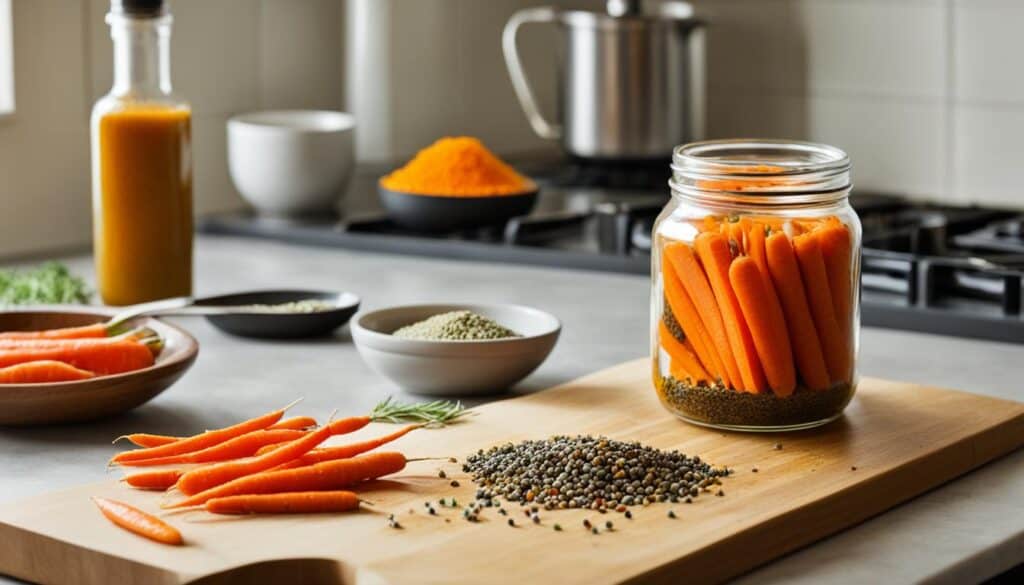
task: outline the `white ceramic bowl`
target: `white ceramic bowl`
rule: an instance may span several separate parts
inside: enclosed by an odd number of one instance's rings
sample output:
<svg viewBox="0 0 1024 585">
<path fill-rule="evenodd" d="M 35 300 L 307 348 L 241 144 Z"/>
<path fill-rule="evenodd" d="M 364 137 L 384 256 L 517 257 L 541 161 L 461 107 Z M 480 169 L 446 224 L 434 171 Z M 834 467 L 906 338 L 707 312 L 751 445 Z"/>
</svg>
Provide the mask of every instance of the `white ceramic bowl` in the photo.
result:
<svg viewBox="0 0 1024 585">
<path fill-rule="evenodd" d="M 231 178 L 244 199 L 262 215 L 277 217 L 290 217 L 334 214 L 351 178 L 354 165 L 354 117 L 343 112 L 308 110 L 282 110 L 246 113 L 232 117 L 227 124 L 228 161 Z"/>
<path fill-rule="evenodd" d="M 540 310 L 518 305 L 437 304 L 403 306 L 359 314 L 353 319 L 351 327 L 353 339 L 362 357 L 373 370 L 388 378 L 407 391 L 431 395 L 462 396 L 494 393 L 509 388 L 535 370 L 547 357 L 557 341 L 561 327 L 557 318 Z M 438 314 L 458 310 L 468 310 L 490 318 L 523 336 L 516 338 L 480 341 L 434 341 L 401 339 L 390 334 L 397 329 Z"/>
</svg>

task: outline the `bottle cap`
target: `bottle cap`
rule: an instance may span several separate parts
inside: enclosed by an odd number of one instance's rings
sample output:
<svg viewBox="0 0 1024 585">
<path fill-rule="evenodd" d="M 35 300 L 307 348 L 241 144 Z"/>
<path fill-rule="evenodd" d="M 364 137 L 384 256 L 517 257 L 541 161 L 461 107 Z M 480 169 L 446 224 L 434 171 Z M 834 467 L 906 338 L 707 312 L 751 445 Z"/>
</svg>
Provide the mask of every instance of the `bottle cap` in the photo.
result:
<svg viewBox="0 0 1024 585">
<path fill-rule="evenodd" d="M 156 17 L 161 16 L 167 13 L 167 0 L 111 0 L 111 13 L 118 14 L 141 17 Z"/>
</svg>

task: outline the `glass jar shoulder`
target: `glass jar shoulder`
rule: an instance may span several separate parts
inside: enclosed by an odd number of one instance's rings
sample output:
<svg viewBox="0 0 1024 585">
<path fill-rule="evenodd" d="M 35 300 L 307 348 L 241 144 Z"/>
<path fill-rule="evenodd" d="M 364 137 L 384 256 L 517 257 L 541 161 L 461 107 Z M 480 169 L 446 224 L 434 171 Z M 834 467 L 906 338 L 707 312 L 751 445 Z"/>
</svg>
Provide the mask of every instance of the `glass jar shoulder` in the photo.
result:
<svg viewBox="0 0 1024 585">
<path fill-rule="evenodd" d="M 172 94 L 153 96 L 111 93 L 102 97 L 94 104 L 91 115 L 93 126 L 105 115 L 113 113 L 134 111 L 171 112 L 191 116 L 192 111 L 191 105 L 185 98 Z"/>
</svg>

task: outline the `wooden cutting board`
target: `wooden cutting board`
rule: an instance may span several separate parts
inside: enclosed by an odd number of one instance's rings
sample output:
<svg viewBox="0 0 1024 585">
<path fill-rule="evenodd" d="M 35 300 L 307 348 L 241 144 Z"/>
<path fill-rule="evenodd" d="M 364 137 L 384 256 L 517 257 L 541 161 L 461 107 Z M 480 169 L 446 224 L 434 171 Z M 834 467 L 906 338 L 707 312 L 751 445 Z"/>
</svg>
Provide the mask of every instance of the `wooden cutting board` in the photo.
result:
<svg viewBox="0 0 1024 585">
<path fill-rule="evenodd" d="M 456 464 L 419 461 L 397 476 L 362 492 L 377 510 L 332 516 L 216 518 L 197 511 L 170 516 L 189 544 L 178 549 L 149 542 L 111 526 L 89 502 L 92 495 L 116 498 L 155 512 L 163 495 L 132 490 L 113 480 L 40 496 L 0 509 L 0 572 L 30 580 L 54 583 L 245 583 L 284 582 L 326 584 L 549 582 L 590 584 L 626 582 L 696 583 L 721 581 L 874 515 L 1017 448 L 1024 440 L 1024 404 L 909 384 L 866 378 L 842 419 L 820 430 L 786 434 L 724 433 L 688 425 L 664 412 L 649 383 L 649 361 L 639 359 L 544 392 L 482 406 L 471 421 L 451 428 L 413 433 L 395 445 L 410 456 L 466 455 L 494 444 L 561 433 L 600 434 L 682 451 L 737 470 L 723 481 L 724 498 L 704 493 L 691 504 L 660 504 L 634 509 L 634 518 L 574 510 L 541 513 L 542 525 L 531 525 L 515 504 L 512 515 L 520 526 L 513 528 L 492 509 L 486 509 L 479 524 L 462 521 L 459 508 L 437 506 L 439 497 L 456 497 L 460 504 L 471 501 L 475 489 Z M 593 536 L 581 526 L 586 516 L 600 525 L 612 519 L 616 529 Z M 456 489 L 437 477 L 439 467 L 462 483 Z M 394 512 L 405 529 L 388 529 L 385 515 Z M 438 516 L 426 515 L 423 501 L 434 500 Z M 666 516 L 671 507 L 679 518 Z"/>
</svg>

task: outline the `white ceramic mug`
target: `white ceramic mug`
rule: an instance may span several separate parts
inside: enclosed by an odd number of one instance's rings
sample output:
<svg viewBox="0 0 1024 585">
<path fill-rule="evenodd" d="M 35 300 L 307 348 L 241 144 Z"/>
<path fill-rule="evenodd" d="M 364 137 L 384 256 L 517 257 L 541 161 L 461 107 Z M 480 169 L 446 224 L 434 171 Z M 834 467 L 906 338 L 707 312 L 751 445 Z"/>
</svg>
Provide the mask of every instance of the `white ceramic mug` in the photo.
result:
<svg viewBox="0 0 1024 585">
<path fill-rule="evenodd" d="M 262 215 L 281 217 L 332 215 L 336 213 L 338 204 L 350 181 L 354 165 L 354 119 L 350 114 L 333 111 L 303 110 L 282 110 L 246 113 L 232 117 L 227 124 L 228 163 L 231 178 L 244 199 Z"/>
</svg>

